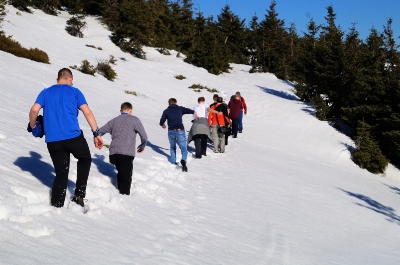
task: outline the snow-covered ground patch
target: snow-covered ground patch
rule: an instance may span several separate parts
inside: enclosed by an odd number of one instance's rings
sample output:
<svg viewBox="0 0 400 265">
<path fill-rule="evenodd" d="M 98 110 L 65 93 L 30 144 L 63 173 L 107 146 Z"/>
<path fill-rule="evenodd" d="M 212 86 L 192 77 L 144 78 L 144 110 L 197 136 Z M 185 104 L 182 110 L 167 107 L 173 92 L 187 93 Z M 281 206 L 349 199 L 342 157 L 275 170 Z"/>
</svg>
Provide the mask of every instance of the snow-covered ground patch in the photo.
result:
<svg viewBox="0 0 400 265">
<path fill-rule="evenodd" d="M 352 140 L 314 117 L 312 108 L 298 100 L 289 84 L 270 74 L 248 74 L 249 66 L 234 65 L 231 73 L 218 76 L 208 74 L 206 70 L 187 64 L 173 52 L 170 56 L 163 56 L 153 48 L 145 48 L 148 60 L 141 60 L 119 50 L 109 39 L 110 33 L 96 17 L 87 17 L 88 26 L 83 39 L 72 37 L 64 29 L 69 15 L 50 16 L 35 10 L 33 14 L 16 15 L 17 10 L 7 5 L 9 11 L 2 29 L 25 47 L 40 48 L 49 54 L 51 65 L 41 64 L 0 51 L 0 264 L 400 264 L 400 255 L 397 248 L 400 243 L 400 170 L 390 166 L 384 176 L 371 174 L 352 163 L 349 150 L 354 146 Z M 50 189 L 55 174 L 44 139 L 33 138 L 26 130 L 29 110 L 41 90 L 54 84 L 59 68 L 80 64 L 85 59 L 94 64 L 111 55 L 118 59 L 114 68 L 119 77 L 112 82 L 99 75 L 89 76 L 74 70 L 74 85 L 83 92 L 100 126 L 119 114 L 120 103 L 128 101 L 134 105 L 133 113 L 141 119 L 149 136 L 149 143 L 144 152 L 135 158 L 131 196 L 122 196 L 117 192 L 115 167 L 108 163 L 108 149 L 96 150 L 92 144 L 90 128 L 80 113 L 80 123 L 91 149 L 93 161 L 87 189 L 88 211 L 85 215 L 81 207 L 69 201 L 76 182 L 76 160 L 72 159 L 65 207 L 59 209 L 49 206 Z M 183 173 L 179 167 L 168 163 L 169 149 L 167 132 L 158 125 L 162 111 L 167 107 L 168 98 L 175 97 L 180 105 L 192 108 L 200 95 L 212 104 L 212 93 L 205 91 L 197 93 L 188 88 L 192 83 L 218 89 L 227 101 L 237 90 L 243 94 L 249 109 L 244 119 L 244 132 L 236 139 L 230 138 L 225 154 L 214 154 L 209 148 L 207 157 L 197 160 L 193 156 L 194 148 L 191 142 L 188 163 L 189 172 Z M 190 127 L 191 115 L 183 117 L 187 131 Z M 137 92 L 138 96 L 126 94 L 125 90 Z M 174 75 L 183 75 L 187 79 L 177 80 Z M 101 50 L 90 48 L 86 44 L 103 48 Z"/>
</svg>

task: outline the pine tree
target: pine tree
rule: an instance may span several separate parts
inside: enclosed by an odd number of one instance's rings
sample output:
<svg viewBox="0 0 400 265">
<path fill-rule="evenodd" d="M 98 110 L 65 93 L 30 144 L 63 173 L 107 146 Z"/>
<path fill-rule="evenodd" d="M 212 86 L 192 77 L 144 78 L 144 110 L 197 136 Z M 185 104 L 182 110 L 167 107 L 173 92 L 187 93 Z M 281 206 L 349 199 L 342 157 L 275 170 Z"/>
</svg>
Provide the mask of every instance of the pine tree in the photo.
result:
<svg viewBox="0 0 400 265">
<path fill-rule="evenodd" d="M 275 73 L 278 78 L 285 78 L 285 57 L 288 52 L 289 48 L 288 41 L 288 34 L 285 28 L 284 20 L 278 18 L 278 14 L 275 8 L 276 4 L 275 0 L 271 2 L 270 8 L 265 16 L 264 20 L 260 22 L 260 27 L 259 32 L 262 36 L 261 43 L 258 43 L 258 47 L 261 51 L 261 58 L 258 59 L 259 68 L 258 71 Z"/>
<path fill-rule="evenodd" d="M 245 20 L 240 20 L 240 18 L 231 11 L 229 5 L 226 5 L 222 10 L 220 15 L 218 15 L 218 20 L 217 25 L 220 32 L 225 39 L 224 42 L 224 46 L 229 56 L 228 60 L 231 62 L 241 64 L 247 64 L 249 63 L 248 59 L 246 55 L 246 41 Z"/>
<path fill-rule="evenodd" d="M 22 11 L 26 12 L 31 13 L 31 9 L 30 11 L 29 6 L 31 5 L 30 0 L 9 0 L 8 2 L 16 8 Z"/>
<path fill-rule="evenodd" d="M 308 32 L 304 33 L 304 37 L 299 40 L 299 50 L 297 58 L 293 64 L 294 70 L 294 78 L 297 82 L 296 89 L 296 93 L 302 101 L 309 102 L 315 97 L 320 94 L 318 90 L 316 74 L 316 68 L 318 63 L 316 56 L 318 42 L 317 35 L 321 27 L 315 23 L 313 19 L 311 19 L 307 26 Z"/>
<path fill-rule="evenodd" d="M 258 67 L 258 61 L 260 57 L 261 59 L 260 50 L 258 44 L 258 43 L 262 43 L 260 41 L 259 27 L 258 18 L 256 14 L 252 17 L 252 18 L 249 24 L 249 28 L 247 34 L 247 47 L 249 51 L 249 61 L 251 66 L 252 64 L 252 70 L 251 68 L 250 73 L 254 73 Z"/>
<path fill-rule="evenodd" d="M 207 69 L 210 73 L 215 74 L 220 74 L 224 72 L 228 72 L 229 70 L 228 54 L 223 44 L 225 39 L 219 31 L 217 24 L 213 21 L 212 17 L 205 19 L 201 13 L 199 13 L 196 18 L 196 35 L 195 40 L 191 49 L 185 61 L 194 65 Z"/>
<path fill-rule="evenodd" d="M 378 144 L 374 141 L 370 134 L 371 126 L 364 122 L 359 121 L 357 129 L 356 142 L 356 148 L 352 155 L 355 163 L 361 167 L 366 169 L 371 172 L 376 174 L 379 173 L 383 173 L 387 167 L 389 161 L 388 161 L 379 148 Z"/>
<path fill-rule="evenodd" d="M 400 166 L 400 104 L 399 106 L 400 98 L 400 86 L 399 82 L 400 78 L 400 71 L 398 67 L 400 64 L 399 53 L 397 50 L 399 46 L 395 43 L 394 34 L 392 28 L 392 18 L 388 19 L 387 24 L 384 28 L 384 36 L 385 66 L 383 73 L 383 78 L 385 86 L 385 97 L 381 100 L 381 104 L 380 108 L 386 112 L 376 121 L 379 123 L 379 129 L 382 135 L 381 144 L 382 152 L 395 164 Z"/>
<path fill-rule="evenodd" d="M 85 17 L 85 14 L 82 5 L 81 5 L 79 0 L 76 2 L 76 6 L 69 12 L 72 16 L 73 15 L 70 19 L 66 21 L 67 25 L 65 29 L 71 35 L 81 38 L 85 37 L 82 31 L 86 28 L 86 24 L 88 24 L 84 21 Z"/>
<path fill-rule="evenodd" d="M 344 71 L 344 59 L 345 61 L 344 48 L 342 38 L 344 34 L 342 30 L 335 23 L 336 15 L 333 10 L 333 6 L 327 6 L 328 15 L 325 17 L 327 24 L 322 27 L 322 31 L 319 38 L 319 45 L 317 45 L 316 56 L 316 60 L 317 62 L 315 70 L 316 78 L 316 86 L 317 84 L 319 94 L 324 94 L 326 98 L 326 102 L 330 107 L 330 111 L 328 115 L 328 119 L 340 118 L 342 109 L 347 95 L 347 91 L 343 83 L 342 75 Z"/>
<path fill-rule="evenodd" d="M 3 28 L 1 27 L 4 20 L 5 15 L 6 17 L 7 11 L 5 5 L 6 4 L 6 0 L 0 0 L 0 36 L 4 35 L 4 33 L 1 29 Z"/>
<path fill-rule="evenodd" d="M 31 5 L 37 8 L 42 10 L 44 12 L 51 15 L 57 15 L 57 10 L 60 6 L 60 1 L 58 0 L 31 0 Z"/>
</svg>

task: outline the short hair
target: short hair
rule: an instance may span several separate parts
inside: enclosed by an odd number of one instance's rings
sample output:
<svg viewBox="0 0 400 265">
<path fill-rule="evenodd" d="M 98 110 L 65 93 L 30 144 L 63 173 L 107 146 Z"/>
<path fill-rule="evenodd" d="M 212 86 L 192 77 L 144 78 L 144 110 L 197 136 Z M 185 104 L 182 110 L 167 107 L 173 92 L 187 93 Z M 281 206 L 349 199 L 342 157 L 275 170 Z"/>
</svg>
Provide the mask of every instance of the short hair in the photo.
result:
<svg viewBox="0 0 400 265">
<path fill-rule="evenodd" d="M 237 96 L 241 96 L 240 92 L 236 92 L 235 96 L 236 95 Z"/>
<path fill-rule="evenodd" d="M 218 97 L 217 100 L 218 103 L 222 103 L 223 102 L 223 98 L 222 97 Z"/>
<path fill-rule="evenodd" d="M 121 110 L 128 110 L 132 109 L 132 104 L 128 102 L 125 102 L 121 104 Z"/>
<path fill-rule="evenodd" d="M 198 99 L 198 103 L 206 101 L 205 100 L 205 98 L 203 97 L 199 97 Z"/>
<path fill-rule="evenodd" d="M 218 94 L 214 94 L 213 96 L 213 100 L 217 100 L 218 96 L 219 98 Z"/>
<path fill-rule="evenodd" d="M 63 68 L 59 70 L 58 73 L 58 78 L 57 78 L 58 80 L 66 78 L 73 77 L 71 70 L 67 68 Z"/>
<path fill-rule="evenodd" d="M 168 103 L 169 105 L 174 104 L 178 103 L 176 102 L 178 101 L 174 98 L 170 98 L 168 101 Z"/>
</svg>

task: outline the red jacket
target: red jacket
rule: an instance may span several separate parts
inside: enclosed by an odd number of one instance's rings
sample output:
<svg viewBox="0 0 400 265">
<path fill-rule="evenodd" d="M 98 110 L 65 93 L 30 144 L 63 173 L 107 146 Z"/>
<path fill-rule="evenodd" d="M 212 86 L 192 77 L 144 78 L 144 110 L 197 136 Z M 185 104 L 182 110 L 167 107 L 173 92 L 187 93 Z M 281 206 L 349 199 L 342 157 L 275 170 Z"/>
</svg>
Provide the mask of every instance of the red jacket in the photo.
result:
<svg viewBox="0 0 400 265">
<path fill-rule="evenodd" d="M 241 99 L 243 107 L 244 113 L 247 114 L 247 106 L 245 101 L 243 97 L 241 97 Z"/>
<path fill-rule="evenodd" d="M 230 118 L 238 119 L 241 111 L 243 110 L 243 105 L 241 100 L 237 99 L 235 98 L 237 97 L 233 97 L 229 102 L 228 106 L 230 110 L 230 115 L 229 113 Z"/>
</svg>

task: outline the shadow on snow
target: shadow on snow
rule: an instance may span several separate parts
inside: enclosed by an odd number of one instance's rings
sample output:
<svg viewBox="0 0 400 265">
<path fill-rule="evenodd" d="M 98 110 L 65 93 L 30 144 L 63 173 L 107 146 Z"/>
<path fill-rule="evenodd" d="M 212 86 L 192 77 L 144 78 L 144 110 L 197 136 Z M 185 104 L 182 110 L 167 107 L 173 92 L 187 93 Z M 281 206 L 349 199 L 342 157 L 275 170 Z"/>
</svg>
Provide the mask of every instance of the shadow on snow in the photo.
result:
<svg viewBox="0 0 400 265">
<path fill-rule="evenodd" d="M 348 195 L 356 198 L 364 202 L 365 204 L 358 203 L 354 203 L 357 205 L 368 209 L 380 214 L 384 215 L 387 219 L 388 221 L 396 223 L 400 226 L 400 216 L 396 214 L 394 209 L 390 207 L 383 205 L 367 196 L 360 194 L 353 193 L 339 188 L 338 189 L 344 192 Z"/>
<path fill-rule="evenodd" d="M 265 87 L 260 86 L 256 86 L 258 87 L 263 91 L 266 93 L 279 97 L 284 99 L 291 100 L 299 101 L 299 99 L 298 97 L 283 91 L 279 91 Z"/>
<path fill-rule="evenodd" d="M 113 185 L 117 188 L 117 182 L 115 166 L 105 161 L 105 156 L 103 155 L 94 154 L 95 158 L 92 159 L 92 162 L 96 165 L 98 170 L 101 174 L 106 176 L 109 177 L 112 184 Z"/>
<path fill-rule="evenodd" d="M 21 157 L 17 158 L 13 164 L 19 167 L 22 171 L 26 171 L 39 180 L 43 184 L 51 189 L 55 176 L 55 172 L 53 166 L 41 160 L 42 156 L 40 154 L 30 150 L 30 157 Z M 75 183 L 69 179 L 67 187 L 70 193 L 73 194 L 74 192 Z"/>
</svg>

